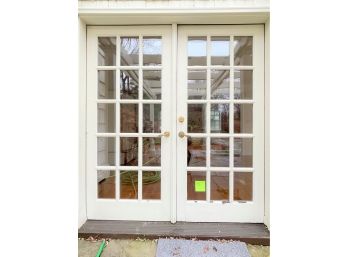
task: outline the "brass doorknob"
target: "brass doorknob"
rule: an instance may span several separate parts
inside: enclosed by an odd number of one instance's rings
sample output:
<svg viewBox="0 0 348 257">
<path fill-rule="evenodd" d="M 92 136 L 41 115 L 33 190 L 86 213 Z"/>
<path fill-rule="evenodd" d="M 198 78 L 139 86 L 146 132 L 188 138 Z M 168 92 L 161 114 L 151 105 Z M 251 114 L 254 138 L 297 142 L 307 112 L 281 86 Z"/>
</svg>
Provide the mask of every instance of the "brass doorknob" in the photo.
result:
<svg viewBox="0 0 348 257">
<path fill-rule="evenodd" d="M 169 137 L 170 136 L 170 132 L 169 131 L 165 131 L 165 132 L 159 135 L 159 137 L 165 136 L 163 137 Z"/>
<path fill-rule="evenodd" d="M 181 131 L 178 133 L 178 136 L 181 138 L 187 137 L 191 137 L 188 135 L 184 133 L 186 132 Z"/>
</svg>

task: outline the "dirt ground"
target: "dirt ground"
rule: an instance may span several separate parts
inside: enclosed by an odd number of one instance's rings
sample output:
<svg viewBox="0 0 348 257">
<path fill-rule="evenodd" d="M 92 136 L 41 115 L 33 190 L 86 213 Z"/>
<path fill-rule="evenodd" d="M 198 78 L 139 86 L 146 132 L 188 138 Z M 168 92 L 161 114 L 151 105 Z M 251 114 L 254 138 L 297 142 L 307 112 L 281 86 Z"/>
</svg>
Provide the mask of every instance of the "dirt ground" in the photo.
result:
<svg viewBox="0 0 348 257">
<path fill-rule="evenodd" d="M 106 247 L 103 251 L 101 257 L 155 257 L 156 254 L 157 240 L 135 239 L 137 240 L 109 240 Z M 101 240 L 86 239 L 78 239 L 78 257 L 95 257 L 102 242 Z M 251 257 L 270 257 L 270 250 L 269 246 L 247 245 Z"/>
</svg>

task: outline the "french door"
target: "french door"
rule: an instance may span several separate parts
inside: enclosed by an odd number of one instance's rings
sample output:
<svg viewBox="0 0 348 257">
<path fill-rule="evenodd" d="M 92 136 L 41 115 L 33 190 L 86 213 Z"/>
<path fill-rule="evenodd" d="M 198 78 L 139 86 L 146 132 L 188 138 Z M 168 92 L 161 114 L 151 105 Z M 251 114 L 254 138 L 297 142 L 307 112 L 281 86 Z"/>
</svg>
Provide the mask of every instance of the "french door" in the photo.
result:
<svg viewBox="0 0 348 257">
<path fill-rule="evenodd" d="M 179 27 L 178 41 L 178 81 L 177 114 L 182 119 L 178 122 L 177 131 L 178 135 L 177 144 L 178 153 L 177 157 L 178 199 L 177 214 L 178 220 L 209 222 L 263 222 L 264 208 L 264 63 L 263 50 L 264 52 L 263 26 L 244 26 L 216 25 L 212 26 L 185 26 Z"/>
<path fill-rule="evenodd" d="M 264 124 L 263 81 L 263 26 L 219 26 L 179 26 L 176 35 L 170 26 L 127 26 L 89 27 L 87 35 L 87 215 L 89 219 L 165 221 L 246 222 L 263 222 L 263 172 L 263 128 Z"/>
<path fill-rule="evenodd" d="M 158 221 L 163 220 L 170 220 L 170 195 L 171 183 L 170 179 L 172 162 L 171 147 L 175 143 L 171 134 L 175 133 L 174 126 L 171 122 L 171 108 L 173 99 L 171 95 L 171 26 L 131 27 L 88 27 L 87 49 L 88 53 L 87 62 L 87 123 L 87 215 L 89 219 L 140 220 Z"/>
</svg>

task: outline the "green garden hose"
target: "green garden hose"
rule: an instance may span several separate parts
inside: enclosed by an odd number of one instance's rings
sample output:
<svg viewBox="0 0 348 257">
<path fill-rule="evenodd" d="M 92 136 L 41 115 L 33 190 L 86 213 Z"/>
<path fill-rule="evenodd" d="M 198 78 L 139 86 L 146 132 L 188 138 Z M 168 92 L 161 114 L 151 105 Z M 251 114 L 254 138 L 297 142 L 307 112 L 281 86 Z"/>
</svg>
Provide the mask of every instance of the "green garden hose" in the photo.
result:
<svg viewBox="0 0 348 257">
<path fill-rule="evenodd" d="M 102 243 L 100 246 L 98 251 L 96 255 L 96 257 L 100 257 L 102 252 L 106 246 L 106 242 L 104 239 Z"/>
</svg>

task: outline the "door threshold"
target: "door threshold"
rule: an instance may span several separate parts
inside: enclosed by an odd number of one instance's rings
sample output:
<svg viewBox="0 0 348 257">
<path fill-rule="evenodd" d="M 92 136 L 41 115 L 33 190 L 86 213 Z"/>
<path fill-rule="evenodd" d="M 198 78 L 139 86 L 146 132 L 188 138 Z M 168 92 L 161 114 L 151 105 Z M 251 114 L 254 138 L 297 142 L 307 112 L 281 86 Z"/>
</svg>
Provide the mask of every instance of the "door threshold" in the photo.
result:
<svg viewBox="0 0 348 257">
<path fill-rule="evenodd" d="M 268 246 L 270 243 L 270 235 L 269 231 L 265 225 L 261 223 L 224 223 L 218 222 L 214 223 L 178 222 L 174 224 L 167 222 L 155 222 L 133 221 L 121 221 L 99 220 L 87 220 L 85 224 L 78 230 L 78 234 L 79 238 L 87 238 L 91 236 L 101 238 L 126 239 L 134 239 L 138 238 L 155 239 L 166 237 L 181 238 L 186 238 L 188 239 L 195 238 L 203 240 L 217 239 L 234 240 L 240 241 L 251 244 Z"/>
</svg>

